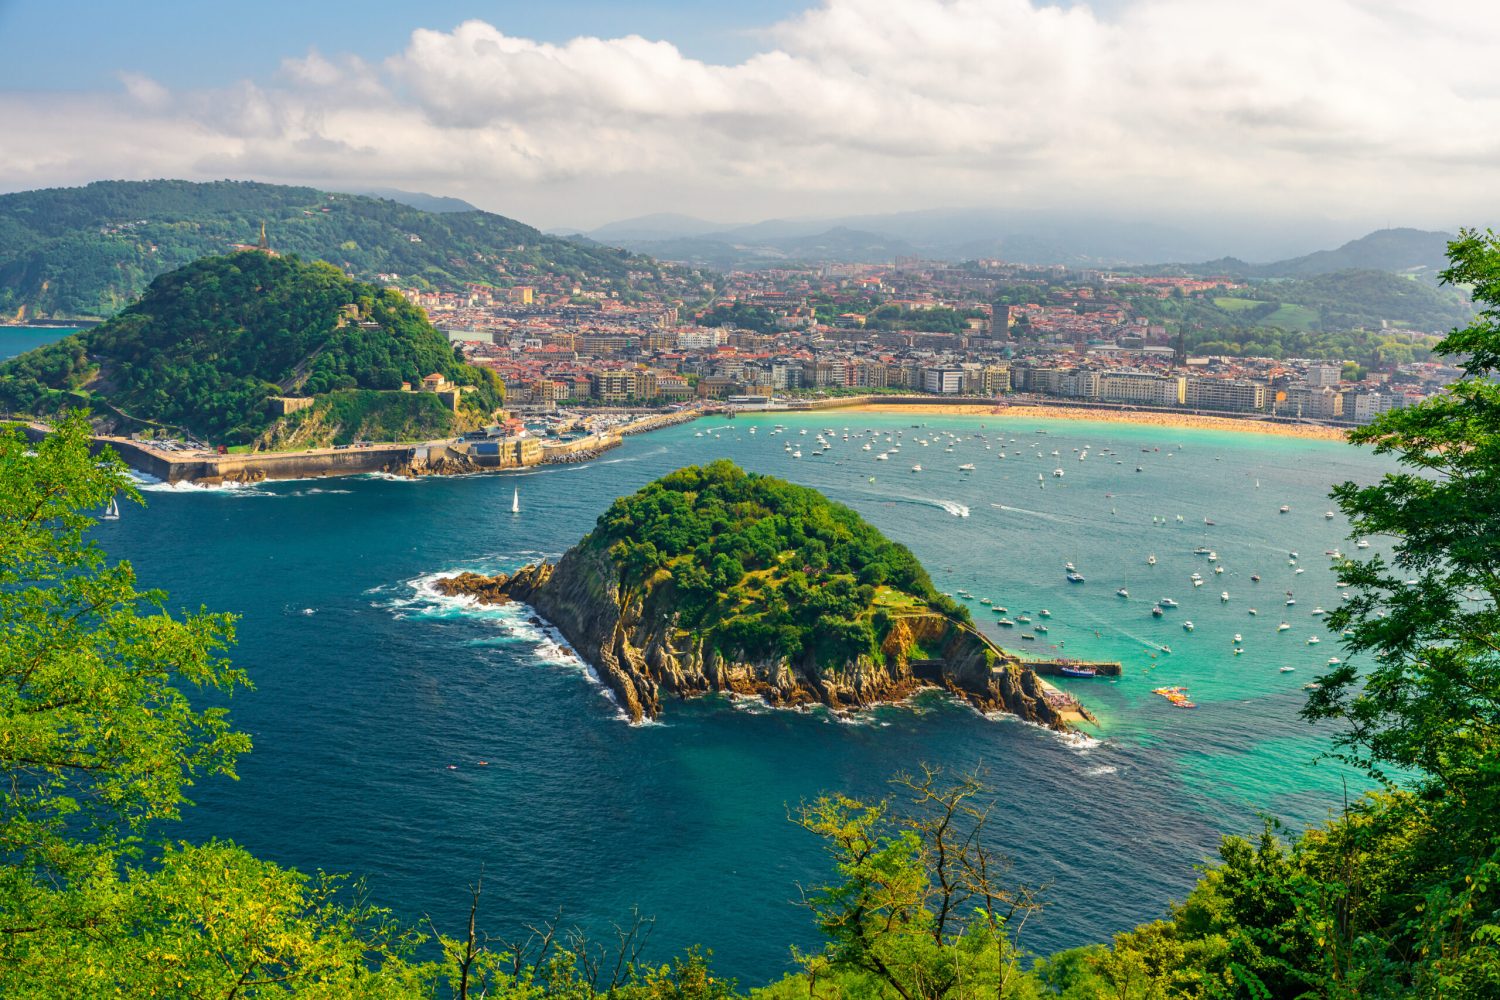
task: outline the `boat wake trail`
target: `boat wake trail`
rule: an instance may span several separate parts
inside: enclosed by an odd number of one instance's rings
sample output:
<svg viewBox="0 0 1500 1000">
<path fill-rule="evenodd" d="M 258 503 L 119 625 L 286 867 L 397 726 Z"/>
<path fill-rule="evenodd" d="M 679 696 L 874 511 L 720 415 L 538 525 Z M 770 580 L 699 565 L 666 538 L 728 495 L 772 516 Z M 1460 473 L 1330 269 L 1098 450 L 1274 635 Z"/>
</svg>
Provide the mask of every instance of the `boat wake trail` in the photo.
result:
<svg viewBox="0 0 1500 1000">
<path fill-rule="evenodd" d="M 996 503 L 991 503 L 992 507 L 1008 512 L 1018 513 L 1056 523 L 1063 523 L 1075 520 L 1053 514 Z"/>
<path fill-rule="evenodd" d="M 955 517 L 966 518 L 970 516 L 971 510 L 968 506 L 951 500 L 936 498 L 888 496 L 885 499 L 917 505 L 933 507 L 941 509 Z"/>
</svg>

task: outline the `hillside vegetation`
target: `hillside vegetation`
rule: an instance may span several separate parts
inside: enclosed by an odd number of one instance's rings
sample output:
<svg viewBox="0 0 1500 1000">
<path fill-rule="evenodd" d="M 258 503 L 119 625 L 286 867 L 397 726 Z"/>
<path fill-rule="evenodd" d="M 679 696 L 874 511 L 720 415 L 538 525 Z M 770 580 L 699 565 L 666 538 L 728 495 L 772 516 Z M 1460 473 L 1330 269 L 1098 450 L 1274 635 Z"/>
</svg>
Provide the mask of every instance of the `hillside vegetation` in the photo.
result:
<svg viewBox="0 0 1500 1000">
<path fill-rule="evenodd" d="M 580 546 L 605 549 L 620 567 L 622 581 L 633 587 L 669 587 L 681 627 L 706 636 L 720 653 L 756 658 L 785 656 L 788 660 L 822 664 L 853 662 L 861 656 L 877 658 L 895 613 L 935 610 L 951 618 L 968 621 L 968 611 L 937 592 L 923 567 L 905 546 L 890 541 L 851 509 L 830 501 L 816 491 L 769 476 L 747 473 L 726 459 L 701 467 L 686 467 L 614 502 Z"/>
<path fill-rule="evenodd" d="M 324 192 L 312 188 L 230 181 L 207 183 L 160 180 L 140 182 L 103 181 L 85 187 L 38 190 L 0 196 L 0 317 L 106 317 L 135 300 L 154 277 L 207 255 L 222 254 L 234 243 L 255 243 L 263 222 L 275 249 L 332 263 L 365 281 L 387 273 L 419 287 L 457 288 L 469 282 L 502 286 L 529 283 L 551 275 L 610 290 L 627 299 L 643 290 L 680 294 L 697 286 L 690 274 L 624 251 L 552 237 L 512 219 L 481 211 L 429 212 L 381 198 Z"/>
<path fill-rule="evenodd" d="M 339 390 L 385 390 L 398 412 L 420 405 L 393 391 L 435 372 L 472 389 L 464 394 L 465 407 L 481 418 L 500 406 L 504 389 L 491 372 L 459 362 L 445 336 L 430 325 L 422 311 L 393 292 L 350 279 L 333 266 L 249 251 L 203 259 L 154 280 L 142 299 L 105 324 L 0 364 L 0 408 L 41 415 L 81 403 L 119 426 L 154 425 L 185 430 L 216 443 L 245 444 L 272 424 L 267 398 L 282 395 L 314 396 Z"/>
</svg>

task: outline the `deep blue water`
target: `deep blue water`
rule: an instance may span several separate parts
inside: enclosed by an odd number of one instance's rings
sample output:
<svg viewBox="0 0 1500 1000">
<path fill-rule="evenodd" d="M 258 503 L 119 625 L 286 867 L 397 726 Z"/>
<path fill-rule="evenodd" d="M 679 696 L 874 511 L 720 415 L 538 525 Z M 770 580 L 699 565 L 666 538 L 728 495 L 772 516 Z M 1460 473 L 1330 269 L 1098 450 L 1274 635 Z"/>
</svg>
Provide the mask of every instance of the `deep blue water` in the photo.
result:
<svg viewBox="0 0 1500 1000">
<path fill-rule="evenodd" d="M 233 719 L 255 738 L 238 780 L 199 785 L 182 836 L 228 836 L 281 863 L 367 875 L 374 897 L 414 923 L 425 913 L 456 932 L 466 905 L 466 886 L 485 871 L 484 923 L 500 935 L 557 913 L 600 929 L 637 907 L 658 918 L 651 952 L 660 959 L 695 941 L 713 948 L 720 971 L 759 985 L 789 967 L 789 946 L 816 943 L 796 887 L 827 875 L 821 846 L 786 820 L 788 808 L 825 790 L 880 797 L 891 774 L 926 761 L 959 770 L 986 767 L 997 794 L 992 833 L 1014 858 L 1016 878 L 1050 885 L 1051 909 L 1022 942 L 1042 952 L 1098 939 L 1149 918 L 1184 892 L 1223 832 L 1253 832 L 1265 810 L 1303 824 L 1325 818 L 1341 796 L 1342 771 L 1313 761 L 1327 741 L 1296 718 L 1304 684 L 1337 648 L 1308 612 L 1338 599 L 1323 550 L 1344 544 L 1342 521 L 1324 519 L 1330 482 L 1377 477 L 1383 462 L 1342 444 L 1160 428 L 1029 421 L 1005 423 L 1005 461 L 971 434 L 996 435 L 996 419 L 829 415 L 786 418 L 787 436 L 771 435 L 772 418 L 706 421 L 632 439 L 601 462 L 505 475 L 416 481 L 353 478 L 215 491 L 156 489 L 99 532 L 109 551 L 133 561 L 144 584 L 168 589 L 172 605 L 242 614 L 235 657 L 257 686 L 232 698 Z M 578 664 L 514 609 L 478 610 L 432 597 L 432 576 L 465 568 L 495 571 L 567 549 L 614 498 L 673 468 L 722 456 L 822 489 L 915 550 L 942 590 L 965 589 L 1010 608 L 1052 610 L 1050 641 L 1075 655 L 1124 659 L 1120 681 L 1077 681 L 1074 687 L 1103 718 L 1102 740 L 1079 744 L 1013 721 L 988 719 L 937 697 L 874 712 L 855 725 L 815 713 L 759 711 L 718 701 L 670 704 L 661 725 L 629 727 Z M 880 463 L 853 436 L 874 426 L 905 435 L 901 452 Z M 789 440 L 809 454 L 817 428 L 840 428 L 833 452 L 795 461 L 783 448 Z M 1161 684 L 1188 684 L 1199 709 L 1179 711 L 1148 692 Z M 1156 597 L 1174 596 L 1183 606 L 1157 622 L 1148 610 Z M 1010 646 L 991 609 L 973 603 L 976 618 Z M 1224 575 L 1190 550 L 1203 540 L 1218 551 Z M 1089 582 L 1068 586 L 1062 563 L 1073 560 Z M 933 435 L 940 428 L 963 436 L 952 454 Z M 1244 656 L 1233 656 L 1232 633 L 1243 633 Z M 524 512 L 507 509 L 518 486 Z"/>
<path fill-rule="evenodd" d="M 76 329 L 66 329 L 47 327 L 28 327 L 0 326 L 0 361 L 48 344 L 76 332 Z"/>
</svg>

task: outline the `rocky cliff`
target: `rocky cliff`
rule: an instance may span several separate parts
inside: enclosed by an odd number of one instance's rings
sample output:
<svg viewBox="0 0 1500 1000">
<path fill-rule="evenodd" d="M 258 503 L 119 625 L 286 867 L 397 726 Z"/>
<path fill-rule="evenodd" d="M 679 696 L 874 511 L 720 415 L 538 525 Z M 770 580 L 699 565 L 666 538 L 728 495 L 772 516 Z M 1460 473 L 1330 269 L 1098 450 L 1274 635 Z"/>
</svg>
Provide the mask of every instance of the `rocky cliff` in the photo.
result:
<svg viewBox="0 0 1500 1000">
<path fill-rule="evenodd" d="M 983 711 L 1005 711 L 1031 722 L 1065 732 L 1073 721 L 1093 718 L 1069 697 L 1047 689 L 1036 674 L 969 627 L 932 612 L 896 618 L 877 657 L 863 657 L 836 666 L 726 655 L 683 626 L 673 608 L 671 578 L 665 574 L 639 588 L 622 587 L 617 568 L 606 552 L 582 545 L 567 552 L 558 563 L 529 565 L 508 576 L 489 577 L 468 573 L 438 581 L 437 588 L 448 595 L 466 595 L 485 603 L 522 602 L 549 620 L 592 666 L 634 722 L 660 715 L 663 699 L 723 691 L 758 696 L 777 707 L 821 703 L 839 711 L 902 700 L 922 688 L 944 688 Z"/>
</svg>

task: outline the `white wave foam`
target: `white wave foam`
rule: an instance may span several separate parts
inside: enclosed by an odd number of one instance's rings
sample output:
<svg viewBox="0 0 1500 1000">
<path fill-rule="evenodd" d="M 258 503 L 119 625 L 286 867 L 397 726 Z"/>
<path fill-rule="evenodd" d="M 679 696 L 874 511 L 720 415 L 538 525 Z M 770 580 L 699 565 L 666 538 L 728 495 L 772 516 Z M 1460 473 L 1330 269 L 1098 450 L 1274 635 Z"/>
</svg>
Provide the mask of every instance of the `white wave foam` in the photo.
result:
<svg viewBox="0 0 1500 1000">
<path fill-rule="evenodd" d="M 436 581 L 456 575 L 465 569 L 452 569 L 422 575 L 406 582 L 405 594 L 384 602 L 372 602 L 376 606 L 385 607 L 397 620 L 411 618 L 433 620 L 464 618 L 482 621 L 501 630 L 507 638 L 531 646 L 530 655 L 542 664 L 574 670 L 582 674 L 615 709 L 617 717 L 626 722 L 631 721 L 612 690 L 604 683 L 595 670 L 567 641 L 558 630 L 527 605 L 515 603 L 500 605 L 485 604 L 468 595 L 446 595 L 437 590 Z M 388 588 L 376 587 L 365 593 L 388 592 Z M 646 719 L 640 725 L 660 724 Z M 479 639 L 479 644 L 491 644 Z"/>
<path fill-rule="evenodd" d="M 205 484 L 188 481 L 169 483 L 144 473 L 133 471 L 132 476 L 136 480 L 138 489 L 143 492 L 177 493 L 182 494 L 217 493 L 234 494 L 244 496 L 268 496 L 273 495 L 258 485 L 227 481 L 217 484 Z"/>
<path fill-rule="evenodd" d="M 1118 767 L 1107 765 L 1102 765 L 1084 770 L 1085 776 L 1102 776 L 1117 773 Z"/>
</svg>

